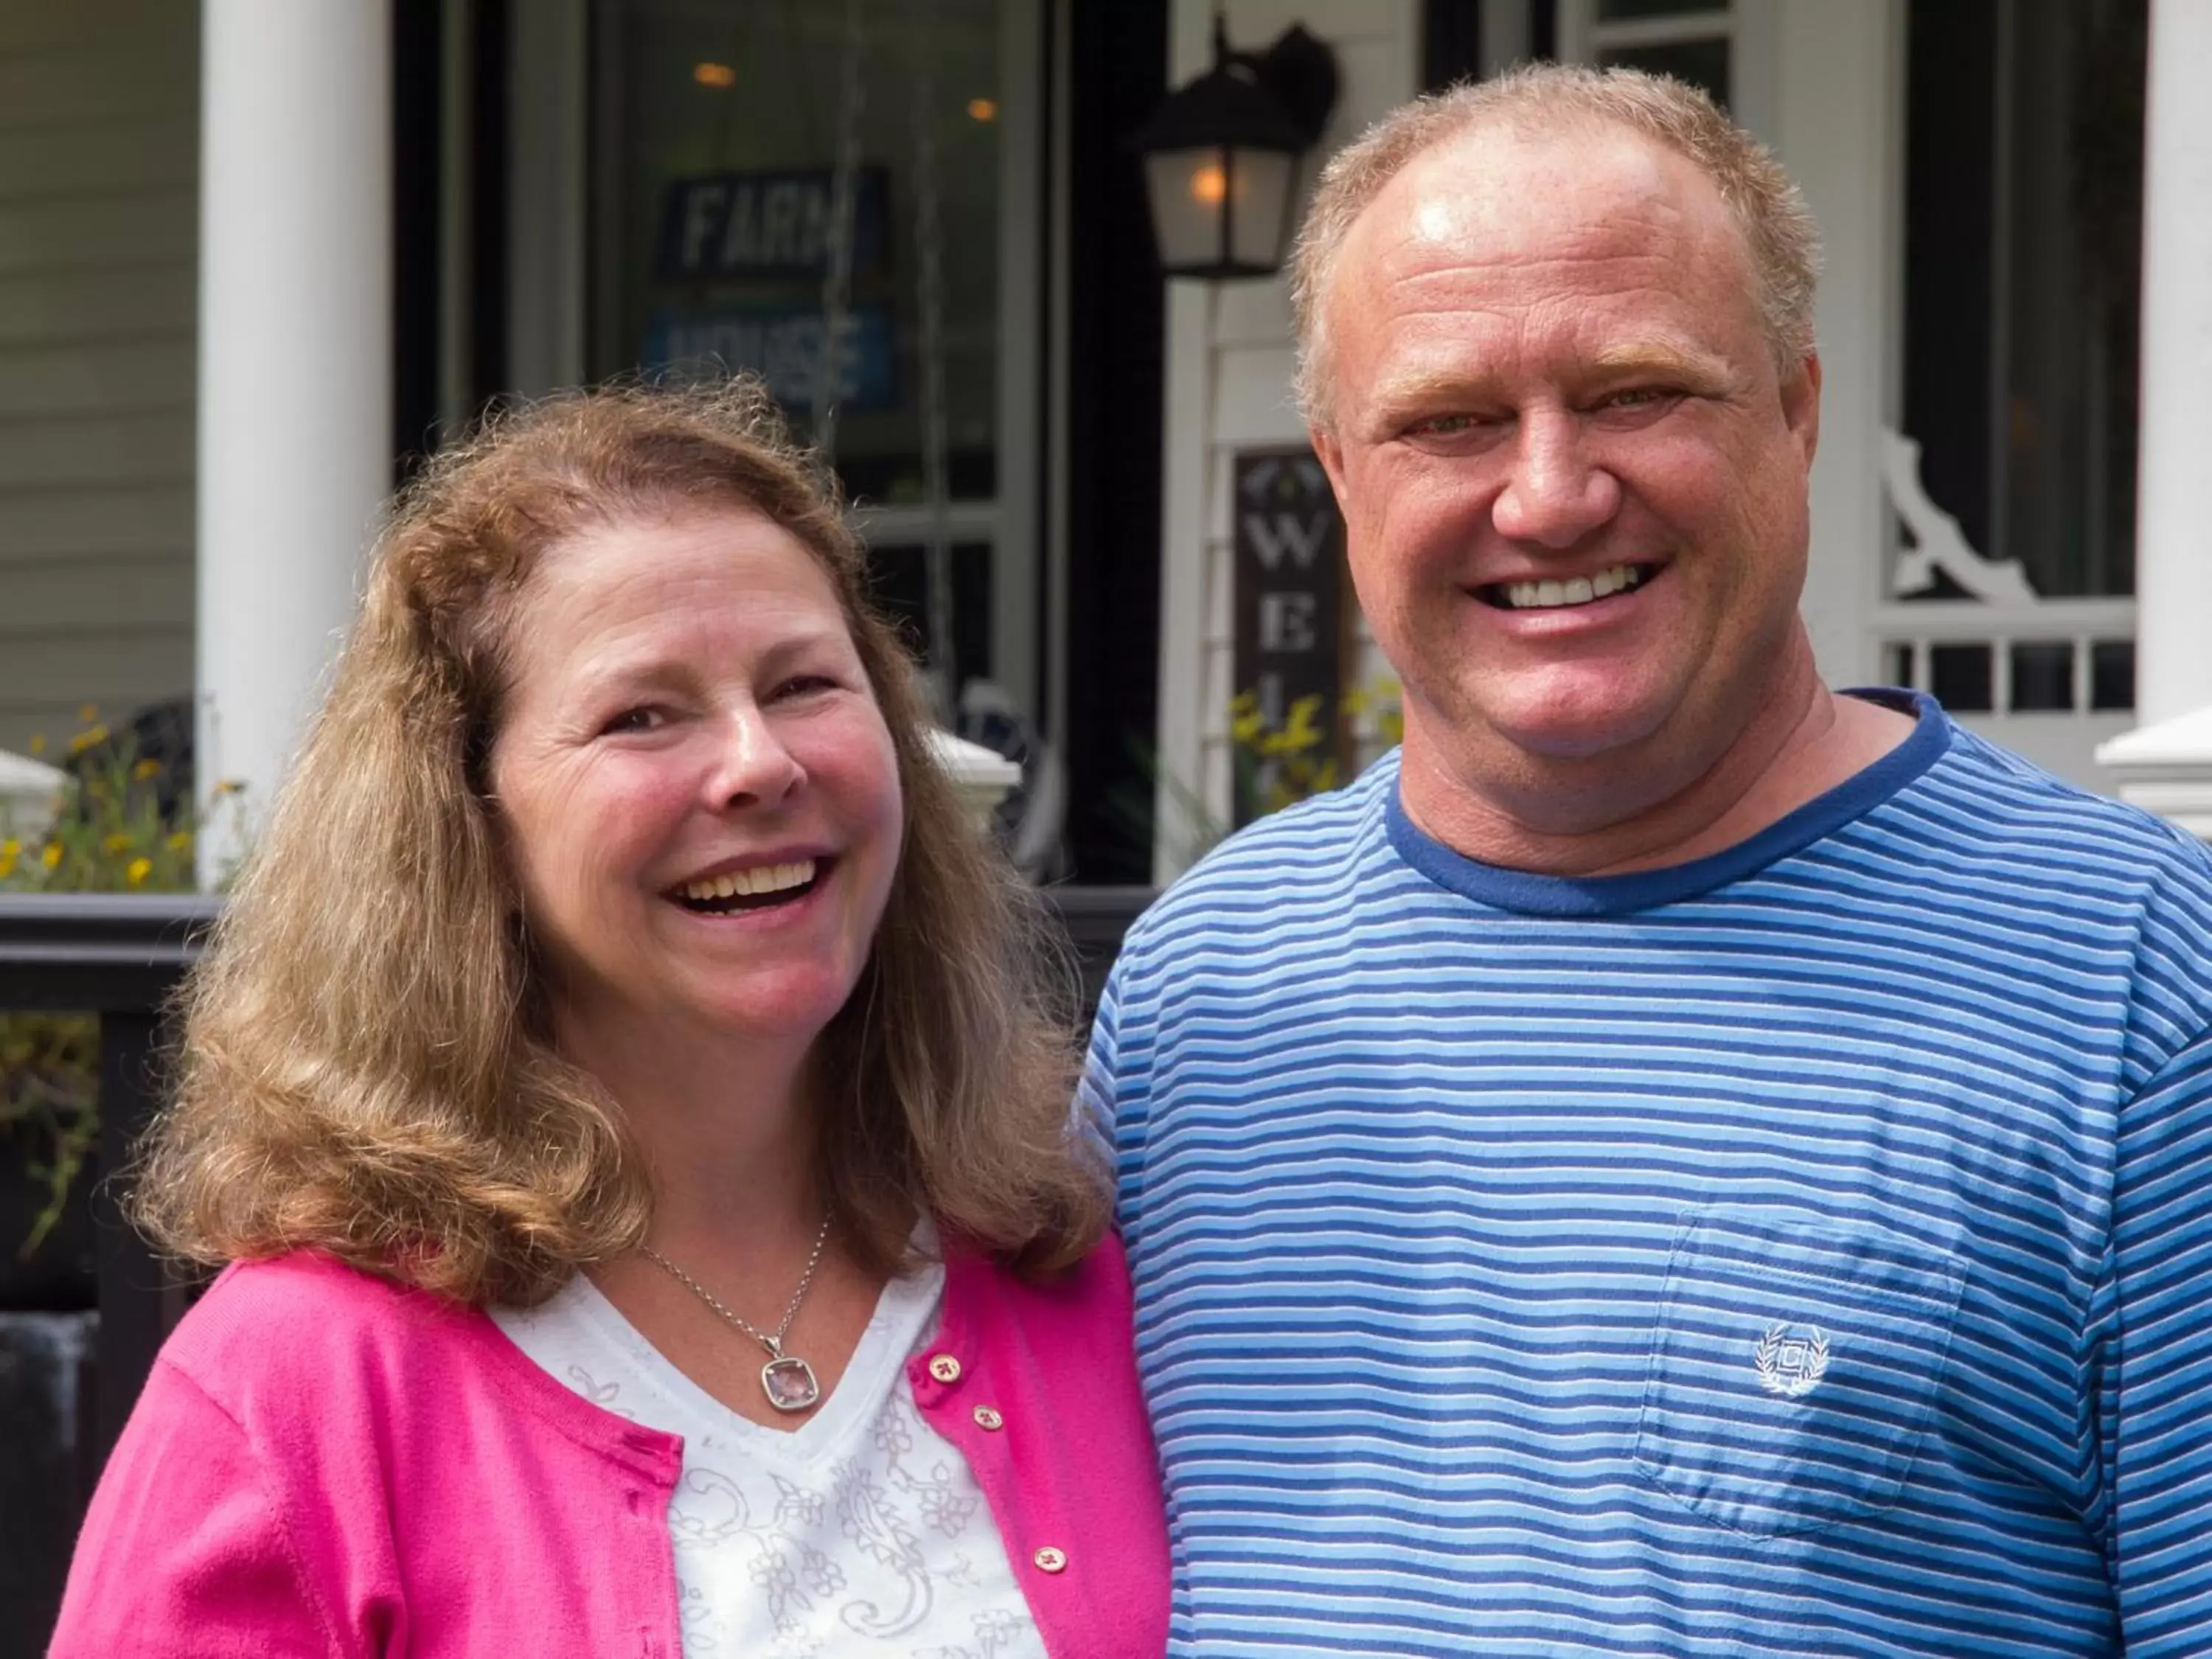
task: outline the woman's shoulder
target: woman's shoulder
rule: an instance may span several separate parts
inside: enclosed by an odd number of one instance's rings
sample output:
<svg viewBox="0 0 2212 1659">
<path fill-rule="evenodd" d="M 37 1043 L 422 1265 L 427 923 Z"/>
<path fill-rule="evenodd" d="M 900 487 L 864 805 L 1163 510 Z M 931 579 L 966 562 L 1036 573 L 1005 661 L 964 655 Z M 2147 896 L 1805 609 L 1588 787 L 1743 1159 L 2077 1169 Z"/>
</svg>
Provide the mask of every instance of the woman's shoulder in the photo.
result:
<svg viewBox="0 0 2212 1659">
<path fill-rule="evenodd" d="M 481 1311 L 316 1254 L 300 1252 L 270 1259 L 236 1263 L 226 1269 L 190 1309 L 165 1344 L 161 1360 L 182 1372 L 217 1403 L 230 1408 L 301 1398 L 293 1390 L 305 1389 L 321 1400 L 374 1378 L 404 1385 L 405 1374 L 427 1370 L 449 1370 L 454 1359 L 497 1334 Z"/>
<path fill-rule="evenodd" d="M 1131 1314 L 1130 1281 L 1121 1241 L 1109 1231 L 1081 1261 L 1063 1271 L 1040 1276 L 1024 1273 L 987 1253 L 947 1249 L 946 1307 L 948 1322 L 990 1324 L 1011 1318 L 1033 1332 L 1048 1330 L 1063 1336 L 1089 1330 L 1126 1344 Z"/>
</svg>

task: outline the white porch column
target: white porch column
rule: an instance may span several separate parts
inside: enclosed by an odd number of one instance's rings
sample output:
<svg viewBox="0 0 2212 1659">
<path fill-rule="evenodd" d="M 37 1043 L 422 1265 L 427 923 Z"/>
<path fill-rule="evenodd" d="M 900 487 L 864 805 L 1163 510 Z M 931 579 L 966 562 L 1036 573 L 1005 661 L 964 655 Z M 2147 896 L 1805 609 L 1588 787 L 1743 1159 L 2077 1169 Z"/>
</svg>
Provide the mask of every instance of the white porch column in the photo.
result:
<svg viewBox="0 0 2212 1659">
<path fill-rule="evenodd" d="M 2151 0 L 2145 153 L 2136 579 L 2138 602 L 2136 701 L 2140 727 L 2100 748 L 2099 760 L 2117 772 L 2122 795 L 2203 833 L 2212 830 L 2212 550 L 2203 512 L 2203 456 L 2212 446 L 2212 410 L 2203 393 L 2212 372 L 2212 8 L 2200 0 Z"/>
<path fill-rule="evenodd" d="M 391 76 L 389 0 L 204 0 L 198 465 L 196 772 L 203 805 L 220 781 L 243 785 L 247 827 L 265 810 L 351 609 L 359 558 L 391 482 Z M 240 848 L 228 811 L 216 811 L 199 847 L 201 879 L 212 881 Z"/>
</svg>

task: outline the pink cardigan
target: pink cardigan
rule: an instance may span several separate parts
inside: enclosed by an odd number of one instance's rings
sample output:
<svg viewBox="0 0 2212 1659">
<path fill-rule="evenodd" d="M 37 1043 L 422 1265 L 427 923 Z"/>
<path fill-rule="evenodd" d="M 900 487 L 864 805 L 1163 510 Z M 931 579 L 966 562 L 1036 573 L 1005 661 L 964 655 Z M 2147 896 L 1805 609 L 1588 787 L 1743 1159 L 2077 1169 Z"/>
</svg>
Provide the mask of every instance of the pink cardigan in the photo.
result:
<svg viewBox="0 0 2212 1659">
<path fill-rule="evenodd" d="M 51 1653 L 58 1659 L 125 1655 L 450 1659 L 523 1653 L 608 1659 L 679 1659 L 681 1647 L 667 1506 L 681 1469 L 682 1442 L 604 1412 L 543 1372 L 483 1314 L 311 1257 L 297 1256 L 230 1268 L 173 1333 L 106 1469 L 83 1526 Z M 915 1401 L 928 1420 L 967 1457 L 995 1518 L 1048 1652 L 1056 1659 L 1156 1659 L 1166 1645 L 1168 1559 L 1158 1468 L 1133 1367 L 1128 1280 L 1119 1245 L 1110 1239 L 1065 1281 L 1030 1286 L 983 1260 L 951 1262 L 939 1340 L 908 1368 Z M 987 1432 L 974 1417 L 987 1404 L 1004 1426 Z"/>
</svg>

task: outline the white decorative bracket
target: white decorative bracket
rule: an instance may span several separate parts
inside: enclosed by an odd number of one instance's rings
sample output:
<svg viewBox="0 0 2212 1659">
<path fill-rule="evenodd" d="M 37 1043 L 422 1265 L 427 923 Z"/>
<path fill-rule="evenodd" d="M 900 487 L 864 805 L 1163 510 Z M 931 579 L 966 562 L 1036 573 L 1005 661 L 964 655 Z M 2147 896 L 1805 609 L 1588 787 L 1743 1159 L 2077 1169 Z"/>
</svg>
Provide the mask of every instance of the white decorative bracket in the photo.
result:
<svg viewBox="0 0 2212 1659">
<path fill-rule="evenodd" d="M 1972 548 L 1955 518 L 1937 507 L 1928 495 L 1919 477 L 1921 447 L 1917 441 L 1885 427 L 1881 435 L 1882 474 L 1890 501 L 1913 538 L 1915 547 L 1900 550 L 1893 583 L 1894 595 L 1901 599 L 1932 590 L 1939 572 L 1974 599 L 1990 604 L 2034 605 L 2038 598 L 2018 561 L 1991 562 Z"/>
</svg>

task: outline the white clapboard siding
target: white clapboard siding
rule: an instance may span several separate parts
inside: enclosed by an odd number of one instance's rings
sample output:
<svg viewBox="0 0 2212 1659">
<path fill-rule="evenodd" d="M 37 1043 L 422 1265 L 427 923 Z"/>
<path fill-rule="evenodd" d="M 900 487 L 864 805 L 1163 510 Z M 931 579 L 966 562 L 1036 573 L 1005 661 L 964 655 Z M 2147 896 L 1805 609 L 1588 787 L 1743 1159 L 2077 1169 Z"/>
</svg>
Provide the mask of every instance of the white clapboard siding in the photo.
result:
<svg viewBox="0 0 2212 1659">
<path fill-rule="evenodd" d="M 1233 672 L 1231 492 L 1233 454 L 1243 449 L 1304 443 L 1306 435 L 1290 392 L 1295 358 L 1286 283 L 1281 280 L 1171 285 L 1169 311 L 1164 504 L 1159 752 L 1163 770 L 1155 875 L 1170 878 L 1192 842 L 1191 827 L 1180 822 L 1186 790 L 1194 787 L 1218 822 L 1228 818 L 1231 764 L 1227 726 Z M 1321 160 L 1418 90 L 1422 9 L 1418 0 L 1227 0 L 1229 36 L 1239 48 L 1261 49 L 1295 21 L 1327 42 L 1336 54 L 1340 81 L 1338 102 L 1306 173 L 1310 180 Z M 1175 0 L 1172 77 L 1177 85 L 1202 71 L 1210 59 L 1212 0 Z"/>
<path fill-rule="evenodd" d="M 118 721 L 142 706 L 190 693 L 193 672 L 192 493 L 199 9 L 189 0 L 0 0 L 0 748 L 24 750 L 33 735 L 65 742 L 86 704 Z"/>
</svg>

